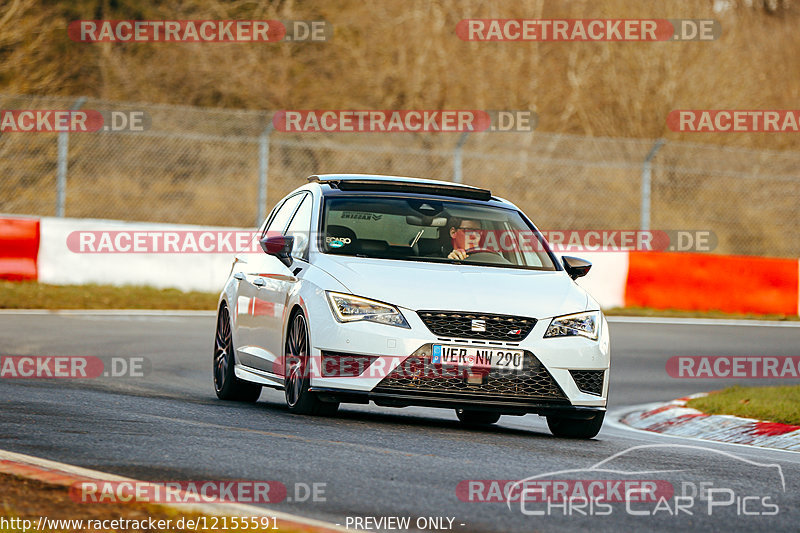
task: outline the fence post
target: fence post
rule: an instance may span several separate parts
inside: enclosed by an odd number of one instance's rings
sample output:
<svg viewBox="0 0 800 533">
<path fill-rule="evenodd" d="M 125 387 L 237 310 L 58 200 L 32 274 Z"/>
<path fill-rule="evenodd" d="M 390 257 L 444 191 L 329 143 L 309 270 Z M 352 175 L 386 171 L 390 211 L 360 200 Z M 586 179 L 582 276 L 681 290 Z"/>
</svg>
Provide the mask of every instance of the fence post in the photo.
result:
<svg viewBox="0 0 800 533">
<path fill-rule="evenodd" d="M 658 138 L 655 142 L 645 159 L 642 166 L 641 185 L 640 230 L 645 231 L 650 231 L 651 195 L 651 183 L 652 161 L 660 149 L 666 142 L 664 138 Z"/>
<path fill-rule="evenodd" d="M 266 215 L 267 189 L 269 162 L 269 143 L 270 135 L 275 127 L 271 120 L 262 133 L 259 138 L 259 177 L 258 196 L 257 219 L 254 226 L 259 227 L 263 221 Z"/>
<path fill-rule="evenodd" d="M 68 147 L 69 131 L 62 131 L 58 133 L 57 144 L 57 195 L 56 216 L 63 218 L 65 215 L 66 185 L 68 161 Z M 75 102 L 70 110 L 79 110 L 86 101 L 86 97 L 80 97 Z"/>
<path fill-rule="evenodd" d="M 453 171 L 453 181 L 457 183 L 462 183 L 462 149 L 470 132 L 466 131 L 461 134 L 454 150 Z"/>
</svg>

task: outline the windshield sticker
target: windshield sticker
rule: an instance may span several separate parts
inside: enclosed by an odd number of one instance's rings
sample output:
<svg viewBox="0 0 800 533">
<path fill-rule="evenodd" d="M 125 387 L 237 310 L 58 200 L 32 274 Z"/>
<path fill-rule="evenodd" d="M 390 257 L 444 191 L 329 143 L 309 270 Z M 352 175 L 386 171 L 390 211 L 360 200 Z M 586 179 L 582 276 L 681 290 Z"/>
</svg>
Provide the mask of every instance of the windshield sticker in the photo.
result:
<svg viewBox="0 0 800 533">
<path fill-rule="evenodd" d="M 365 212 L 343 211 L 341 217 L 343 219 L 366 220 L 378 221 L 382 219 L 382 214 L 371 213 Z"/>
<path fill-rule="evenodd" d="M 340 248 L 347 244 L 350 244 L 351 240 L 350 238 L 326 237 L 326 242 L 330 248 Z"/>
</svg>

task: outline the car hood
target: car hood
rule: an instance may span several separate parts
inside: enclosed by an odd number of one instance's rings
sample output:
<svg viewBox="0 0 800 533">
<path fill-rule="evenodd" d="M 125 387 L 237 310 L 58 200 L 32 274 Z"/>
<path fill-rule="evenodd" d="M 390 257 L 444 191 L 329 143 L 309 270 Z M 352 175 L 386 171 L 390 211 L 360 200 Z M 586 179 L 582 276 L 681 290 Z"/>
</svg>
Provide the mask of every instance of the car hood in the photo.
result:
<svg viewBox="0 0 800 533">
<path fill-rule="evenodd" d="M 541 271 L 505 268 L 390 260 L 327 255 L 320 254 L 317 265 L 340 282 L 354 294 L 414 310 L 448 310 L 520 315 L 539 319 L 586 310 L 588 294 L 576 284 L 562 271 Z"/>
</svg>

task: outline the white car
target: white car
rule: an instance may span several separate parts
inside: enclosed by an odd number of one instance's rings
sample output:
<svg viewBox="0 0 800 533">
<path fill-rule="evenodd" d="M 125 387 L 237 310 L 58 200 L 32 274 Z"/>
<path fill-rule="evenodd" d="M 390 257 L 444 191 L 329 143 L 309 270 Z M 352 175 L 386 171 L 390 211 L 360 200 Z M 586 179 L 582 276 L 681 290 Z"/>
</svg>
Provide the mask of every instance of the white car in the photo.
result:
<svg viewBox="0 0 800 533">
<path fill-rule="evenodd" d="M 283 390 L 290 412 L 332 416 L 342 402 L 402 407 L 413 405 L 452 408 L 464 424 L 492 424 L 502 415 L 544 415 L 553 434 L 564 437 L 592 438 L 600 431 L 607 402 L 610 350 L 608 326 L 597 302 L 573 281 L 589 271 L 591 263 L 567 256 L 558 261 L 535 226 L 516 206 L 484 189 L 440 181 L 373 175 L 319 175 L 281 200 L 255 235 L 264 251 L 237 255 L 219 301 L 215 339 L 213 381 L 220 399 L 255 402 L 264 386 Z"/>
</svg>

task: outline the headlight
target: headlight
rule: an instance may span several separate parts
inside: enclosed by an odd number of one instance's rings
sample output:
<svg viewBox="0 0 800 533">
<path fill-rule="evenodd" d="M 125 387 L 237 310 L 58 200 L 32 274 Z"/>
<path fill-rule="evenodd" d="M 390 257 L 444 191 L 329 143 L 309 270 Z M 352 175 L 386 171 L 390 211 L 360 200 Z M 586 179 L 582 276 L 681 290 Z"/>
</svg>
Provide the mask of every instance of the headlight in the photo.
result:
<svg viewBox="0 0 800 533">
<path fill-rule="evenodd" d="M 577 313 L 553 318 L 544 336 L 546 338 L 551 337 L 582 336 L 594 340 L 598 338 L 601 316 L 600 311 L 589 311 L 587 312 Z"/>
<path fill-rule="evenodd" d="M 334 292 L 326 292 L 330 306 L 337 320 L 341 322 L 368 321 L 411 329 L 404 317 L 396 307 L 372 300 L 356 296 Z"/>
</svg>

